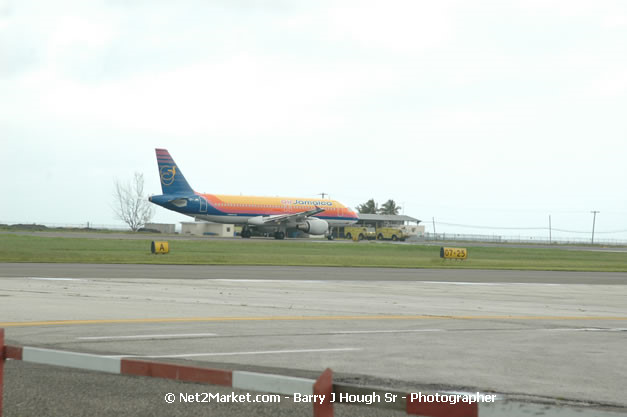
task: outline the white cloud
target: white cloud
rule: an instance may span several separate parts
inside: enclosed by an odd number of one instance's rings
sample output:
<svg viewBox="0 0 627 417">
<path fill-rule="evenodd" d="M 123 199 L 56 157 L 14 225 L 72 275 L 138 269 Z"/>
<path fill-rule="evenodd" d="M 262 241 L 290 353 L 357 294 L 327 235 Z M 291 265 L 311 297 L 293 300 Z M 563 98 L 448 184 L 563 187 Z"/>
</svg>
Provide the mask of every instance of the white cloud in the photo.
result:
<svg viewBox="0 0 627 417">
<path fill-rule="evenodd" d="M 625 210 L 615 193 L 627 173 L 621 158 L 627 153 L 623 109 L 627 108 L 626 7 L 623 2 L 518 1 L 505 3 L 448 1 L 435 3 L 396 1 L 384 5 L 373 1 L 255 3 L 190 2 L 184 7 L 165 2 L 18 2 L 0 17 L 0 59 L 9 63 L 0 72 L 0 124 L 9 153 L 1 162 L 34 186 L 38 177 L 61 185 L 63 192 L 107 200 L 90 188 L 105 189 L 112 182 L 111 161 L 116 161 L 116 175 L 145 169 L 147 180 L 154 169 L 152 147 L 169 146 L 199 190 L 259 194 L 310 194 L 325 191 L 353 206 L 371 197 L 404 201 L 418 218 L 437 214 L 441 207 L 454 207 L 458 222 L 469 222 L 464 207 L 498 208 L 570 206 L 587 210 L 601 200 L 618 210 Z M 45 150 L 54 153 L 56 172 L 40 162 Z M 68 180 L 74 172 L 71 166 L 87 174 L 75 184 Z M 39 200 L 29 193 L 21 198 L 34 208 Z M 108 220 L 110 213 L 103 203 L 97 215 Z M 442 188 L 441 183 L 463 184 L 456 188 Z M 44 189 L 38 198 L 55 199 Z M 230 173 L 216 178 L 212 171 Z M 89 164 L 79 156 L 89 154 Z"/>
</svg>

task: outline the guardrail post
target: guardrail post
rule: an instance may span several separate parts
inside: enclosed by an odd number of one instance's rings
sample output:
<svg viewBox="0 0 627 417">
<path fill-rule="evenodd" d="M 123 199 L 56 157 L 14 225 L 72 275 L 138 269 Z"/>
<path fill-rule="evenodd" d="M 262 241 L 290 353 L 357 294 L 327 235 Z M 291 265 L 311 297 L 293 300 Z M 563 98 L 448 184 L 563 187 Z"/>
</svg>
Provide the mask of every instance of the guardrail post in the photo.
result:
<svg viewBox="0 0 627 417">
<path fill-rule="evenodd" d="M 4 333 L 4 329 L 0 327 L 0 416 L 2 416 L 2 412 L 3 406 L 2 408 L 3 396 L 3 379 L 4 365 L 6 354 L 5 356 Z"/>
<path fill-rule="evenodd" d="M 319 377 L 314 384 L 313 387 L 314 400 L 313 405 L 313 417 L 333 417 L 334 414 L 333 409 L 333 403 L 331 403 L 333 388 L 333 376 L 331 368 L 327 368 Z M 321 404 L 319 398 L 324 398 L 324 400 Z M 316 395 L 324 395 L 324 397 L 316 397 Z"/>
</svg>

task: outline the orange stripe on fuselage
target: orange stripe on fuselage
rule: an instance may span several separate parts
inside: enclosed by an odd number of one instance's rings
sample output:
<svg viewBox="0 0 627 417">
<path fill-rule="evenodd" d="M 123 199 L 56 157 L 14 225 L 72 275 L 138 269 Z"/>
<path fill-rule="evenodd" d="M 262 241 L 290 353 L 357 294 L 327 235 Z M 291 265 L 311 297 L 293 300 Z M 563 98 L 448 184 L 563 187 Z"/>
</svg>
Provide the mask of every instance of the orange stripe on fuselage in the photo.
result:
<svg viewBox="0 0 627 417">
<path fill-rule="evenodd" d="M 314 209 L 316 205 L 326 211 L 320 214 L 323 216 L 343 216 L 350 217 L 352 211 L 342 204 L 334 200 L 294 197 L 266 197 L 200 194 L 213 206 L 218 210 L 230 213 L 251 213 L 267 215 L 271 215 L 291 213 L 297 213 Z"/>
</svg>

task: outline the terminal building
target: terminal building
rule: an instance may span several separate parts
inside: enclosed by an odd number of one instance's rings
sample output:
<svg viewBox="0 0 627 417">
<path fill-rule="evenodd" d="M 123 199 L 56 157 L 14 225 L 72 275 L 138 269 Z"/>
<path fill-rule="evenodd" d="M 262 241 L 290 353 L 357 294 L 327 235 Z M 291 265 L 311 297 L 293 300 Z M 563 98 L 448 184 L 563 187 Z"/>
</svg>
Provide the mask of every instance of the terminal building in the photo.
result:
<svg viewBox="0 0 627 417">
<path fill-rule="evenodd" d="M 410 226 L 414 222 L 417 227 L 421 221 L 421 220 L 405 215 L 396 215 L 374 214 L 358 213 L 359 219 L 357 223 L 359 225 L 375 227 L 391 227 Z"/>
<path fill-rule="evenodd" d="M 181 222 L 181 233 L 185 235 L 205 236 L 222 237 L 235 237 L 235 228 L 233 224 L 226 224 L 201 221 L 195 222 Z"/>
</svg>

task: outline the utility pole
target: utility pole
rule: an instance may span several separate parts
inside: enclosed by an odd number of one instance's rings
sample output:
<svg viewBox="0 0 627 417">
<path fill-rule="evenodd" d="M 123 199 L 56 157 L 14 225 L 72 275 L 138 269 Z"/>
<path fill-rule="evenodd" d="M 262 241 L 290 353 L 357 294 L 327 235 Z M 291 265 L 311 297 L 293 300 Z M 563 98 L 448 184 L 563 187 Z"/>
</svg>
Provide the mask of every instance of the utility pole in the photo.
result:
<svg viewBox="0 0 627 417">
<path fill-rule="evenodd" d="M 433 226 L 434 232 L 434 239 L 436 239 L 436 229 L 434 217 L 432 217 Z"/>
<path fill-rule="evenodd" d="M 592 234 L 592 238 L 591 243 L 594 244 L 594 238 L 595 226 L 596 214 L 601 212 L 600 211 L 591 211 L 592 214 L 593 212 L 593 221 Z"/>
<path fill-rule="evenodd" d="M 326 193 L 320 193 L 316 195 L 320 195 L 322 199 L 325 199 L 325 196 L 329 195 Z"/>
<path fill-rule="evenodd" d="M 551 215 L 549 215 L 549 242 L 551 245 L 552 241 L 552 234 L 551 219 Z"/>
</svg>

